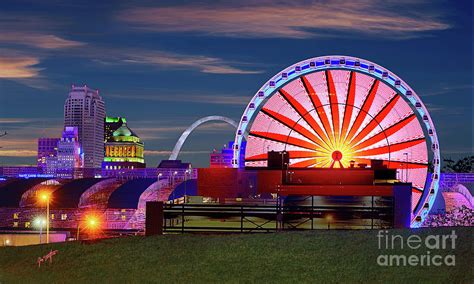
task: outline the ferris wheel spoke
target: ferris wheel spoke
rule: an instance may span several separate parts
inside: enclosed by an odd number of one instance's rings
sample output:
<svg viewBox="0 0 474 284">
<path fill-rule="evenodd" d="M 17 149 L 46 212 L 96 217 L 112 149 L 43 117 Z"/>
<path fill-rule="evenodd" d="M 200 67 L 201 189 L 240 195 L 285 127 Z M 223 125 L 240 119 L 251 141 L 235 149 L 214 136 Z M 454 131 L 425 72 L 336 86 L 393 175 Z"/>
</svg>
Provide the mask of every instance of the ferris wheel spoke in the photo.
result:
<svg viewBox="0 0 474 284">
<path fill-rule="evenodd" d="M 361 164 L 365 164 L 370 165 L 371 161 L 374 160 L 380 160 L 384 161 L 384 165 L 391 169 L 421 169 L 426 168 L 428 167 L 427 163 L 413 162 L 395 161 L 381 158 L 377 159 L 359 158 L 355 158 L 353 159 L 356 163 Z"/>
<path fill-rule="evenodd" d="M 349 87 L 348 89 L 346 102 L 342 127 L 340 138 L 340 140 L 344 140 L 347 133 L 352 115 L 354 105 L 355 97 L 355 91 L 356 87 L 355 80 L 355 74 L 351 70 L 350 74 L 349 83 Z"/>
<path fill-rule="evenodd" d="M 309 158 L 318 158 L 325 157 L 324 153 L 319 152 L 315 151 L 300 151 L 294 150 L 296 151 L 287 151 L 290 159 Z M 246 160 L 244 161 L 253 161 L 251 162 L 258 161 L 266 161 L 268 160 L 268 156 L 267 152 L 262 154 L 255 155 L 244 159 Z"/>
<path fill-rule="evenodd" d="M 372 105 L 379 86 L 379 81 L 375 80 L 371 87 L 370 91 L 365 100 L 360 111 L 358 113 L 356 118 L 349 131 L 349 133 L 345 139 L 345 141 L 350 141 L 359 129 L 362 123 L 366 117 L 370 108 Z"/>
<path fill-rule="evenodd" d="M 318 145 L 300 139 L 285 135 L 275 133 L 252 131 L 249 134 L 249 135 L 260 138 L 270 140 L 272 141 L 295 146 L 311 150 L 315 150 L 315 149 L 319 148 Z"/>
<path fill-rule="evenodd" d="M 350 143 L 353 145 L 356 144 L 366 137 L 373 130 L 378 126 L 393 109 L 397 102 L 400 97 L 398 96 L 394 96 L 378 113 L 359 133 L 356 137 L 352 139 Z"/>
<path fill-rule="evenodd" d="M 386 138 L 387 138 L 396 133 L 407 125 L 416 118 L 416 114 L 411 114 L 411 115 L 401 120 L 384 130 L 380 132 L 368 139 L 354 146 L 353 147 L 354 150 L 358 150 L 363 149 L 381 141 Z"/>
<path fill-rule="evenodd" d="M 306 91 L 312 102 L 314 108 L 317 114 L 319 119 L 323 125 L 325 131 L 328 137 L 329 137 L 329 133 L 331 133 L 331 129 L 328 117 L 326 112 L 321 102 L 321 101 L 315 91 L 308 79 L 305 76 L 301 76 L 301 81 Z"/>
<path fill-rule="evenodd" d="M 310 159 L 302 161 L 292 164 L 289 165 L 290 168 L 305 168 L 310 167 L 316 164 L 317 162 L 317 160 L 315 159 Z"/>
<path fill-rule="evenodd" d="M 245 161 L 266 161 L 268 159 L 268 155 L 267 153 L 263 153 L 261 154 L 260 154 L 248 157 L 245 157 Z"/>
<path fill-rule="evenodd" d="M 312 141 L 317 144 L 321 147 L 327 149 L 326 146 L 327 147 L 325 143 L 315 135 L 303 126 L 294 121 L 286 116 L 282 115 L 281 114 L 266 108 L 262 108 L 261 112 L 278 122 L 293 130 Z"/>
<path fill-rule="evenodd" d="M 320 137 L 329 148 L 330 146 L 330 140 L 326 134 L 320 127 L 311 115 L 306 115 L 308 114 L 308 110 L 307 110 L 295 99 L 289 93 L 282 89 L 279 90 L 281 91 L 279 91 L 281 95 L 288 103 L 313 129 Z"/>
<path fill-rule="evenodd" d="M 334 82 L 331 71 L 327 70 L 326 73 L 326 80 L 330 105 L 331 113 L 333 128 L 334 131 L 332 132 L 334 144 L 338 145 L 339 133 L 339 108 L 336 90 L 335 87 Z"/>
<path fill-rule="evenodd" d="M 394 160 L 390 161 L 390 165 L 389 168 L 396 169 L 423 169 L 428 167 L 428 164 L 426 163 L 409 162 L 399 161 L 392 161 Z"/>
<path fill-rule="evenodd" d="M 295 150 L 293 151 L 288 151 L 290 160 L 291 159 L 300 158 L 315 158 L 326 157 L 325 155 L 321 155 L 325 153 L 324 152 L 318 151 L 299 151 Z"/>
<path fill-rule="evenodd" d="M 419 138 L 412 140 L 403 142 L 389 145 L 367 150 L 363 150 L 355 151 L 354 154 L 356 156 L 371 156 L 375 155 L 386 154 L 395 152 L 410 148 L 426 141 L 425 140 L 424 138 Z"/>
<path fill-rule="evenodd" d="M 412 186 L 412 191 L 419 193 L 422 193 L 423 191 L 423 189 L 418 187 Z"/>
</svg>

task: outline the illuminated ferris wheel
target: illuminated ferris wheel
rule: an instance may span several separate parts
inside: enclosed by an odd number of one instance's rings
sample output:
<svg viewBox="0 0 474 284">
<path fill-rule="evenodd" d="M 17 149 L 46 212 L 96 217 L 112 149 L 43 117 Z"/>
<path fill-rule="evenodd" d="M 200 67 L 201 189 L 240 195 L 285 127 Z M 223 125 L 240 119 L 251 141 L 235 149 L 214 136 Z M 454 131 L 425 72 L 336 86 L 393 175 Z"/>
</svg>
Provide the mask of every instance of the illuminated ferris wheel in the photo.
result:
<svg viewBox="0 0 474 284">
<path fill-rule="evenodd" d="M 312 167 L 333 168 L 346 168 L 352 166 L 369 165 L 375 160 L 391 169 L 397 169 L 398 179 L 412 183 L 412 206 L 413 212 L 412 227 L 420 226 L 432 206 L 438 190 L 438 182 L 440 165 L 438 141 L 433 123 L 426 108 L 413 90 L 405 82 L 383 67 L 362 59 L 344 56 L 329 56 L 309 59 L 286 68 L 271 79 L 257 92 L 248 105 L 242 117 L 235 137 L 233 162 L 235 167 L 266 167 L 268 151 L 287 151 L 289 155 L 289 168 L 308 168 Z"/>
</svg>

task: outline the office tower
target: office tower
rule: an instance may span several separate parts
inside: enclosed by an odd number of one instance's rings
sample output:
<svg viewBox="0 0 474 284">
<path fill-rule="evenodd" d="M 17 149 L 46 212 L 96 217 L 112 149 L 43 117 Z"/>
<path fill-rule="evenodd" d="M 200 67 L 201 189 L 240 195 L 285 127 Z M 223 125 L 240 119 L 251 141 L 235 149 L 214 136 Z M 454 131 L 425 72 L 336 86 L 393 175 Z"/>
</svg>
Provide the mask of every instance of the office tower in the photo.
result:
<svg viewBox="0 0 474 284">
<path fill-rule="evenodd" d="M 100 168 L 104 155 L 104 130 L 105 108 L 105 104 L 102 98 L 99 94 L 98 90 L 91 89 L 86 86 L 77 87 L 73 85 L 65 104 L 64 109 L 64 127 L 77 127 L 79 141 L 83 154 L 83 168 Z"/>
</svg>

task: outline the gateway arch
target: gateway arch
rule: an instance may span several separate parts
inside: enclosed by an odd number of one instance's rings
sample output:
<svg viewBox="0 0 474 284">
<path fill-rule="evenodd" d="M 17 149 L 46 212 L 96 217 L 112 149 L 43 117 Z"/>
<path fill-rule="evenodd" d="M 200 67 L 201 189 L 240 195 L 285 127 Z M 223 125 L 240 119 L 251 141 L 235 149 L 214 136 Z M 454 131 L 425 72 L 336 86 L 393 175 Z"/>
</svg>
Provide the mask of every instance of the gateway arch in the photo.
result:
<svg viewBox="0 0 474 284">
<path fill-rule="evenodd" d="M 187 138 L 195 128 L 199 127 L 200 125 L 210 121 L 218 121 L 225 122 L 231 125 L 235 128 L 237 129 L 238 125 L 239 124 L 235 121 L 229 118 L 221 116 L 208 116 L 200 119 L 196 121 L 184 131 L 180 137 L 175 145 L 173 150 L 169 158 L 169 160 L 176 160 L 181 149 Z"/>
</svg>

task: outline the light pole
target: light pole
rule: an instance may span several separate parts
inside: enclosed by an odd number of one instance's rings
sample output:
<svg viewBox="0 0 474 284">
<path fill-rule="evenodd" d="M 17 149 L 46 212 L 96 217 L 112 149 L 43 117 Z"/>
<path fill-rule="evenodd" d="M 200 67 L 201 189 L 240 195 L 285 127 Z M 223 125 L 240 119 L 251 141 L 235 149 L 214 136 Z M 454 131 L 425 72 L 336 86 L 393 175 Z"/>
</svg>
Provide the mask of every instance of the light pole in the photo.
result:
<svg viewBox="0 0 474 284">
<path fill-rule="evenodd" d="M 185 171 L 184 182 L 184 203 L 186 203 L 187 191 L 187 187 L 186 183 L 187 179 L 187 175 L 189 170 L 188 169 Z"/>
<path fill-rule="evenodd" d="M 175 171 L 174 171 L 172 176 L 172 180 L 173 196 L 173 205 L 175 202 L 176 197 L 174 192 L 175 188 L 176 181 L 175 181 L 177 173 L 179 172 Z"/>
<path fill-rule="evenodd" d="M 50 216 L 49 212 L 50 206 L 50 196 L 51 194 L 47 192 L 43 192 L 40 196 L 40 200 L 43 202 L 46 202 L 46 242 L 49 243 L 49 226 L 50 228 L 49 220 Z"/>
<path fill-rule="evenodd" d="M 44 218 L 40 217 L 37 217 L 34 221 L 34 223 L 37 227 L 38 225 L 40 230 L 39 238 L 39 242 L 41 245 L 42 241 L 42 229 L 46 222 Z"/>
<path fill-rule="evenodd" d="M 89 230 L 89 231 L 93 232 L 99 227 L 100 223 L 98 218 L 94 215 L 89 215 L 85 217 L 84 228 Z M 80 222 L 78 222 L 76 238 L 76 240 L 79 240 L 81 225 L 80 227 Z"/>
</svg>

